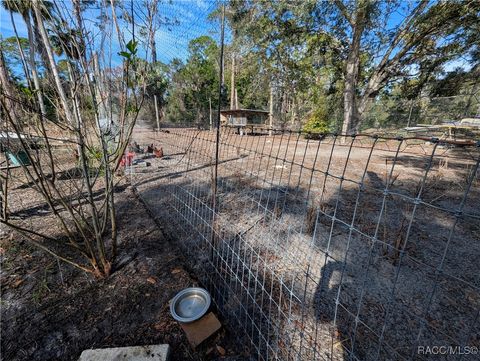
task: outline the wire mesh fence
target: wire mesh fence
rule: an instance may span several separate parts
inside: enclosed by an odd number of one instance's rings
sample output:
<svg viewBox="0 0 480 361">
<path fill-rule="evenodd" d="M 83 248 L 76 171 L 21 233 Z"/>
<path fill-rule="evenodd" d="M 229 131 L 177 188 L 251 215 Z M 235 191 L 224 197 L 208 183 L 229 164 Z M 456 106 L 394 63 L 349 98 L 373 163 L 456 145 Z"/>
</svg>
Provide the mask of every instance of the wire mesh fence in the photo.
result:
<svg viewBox="0 0 480 361">
<path fill-rule="evenodd" d="M 411 99 L 386 99 L 373 102 L 368 112 L 365 116 L 365 122 L 371 126 L 376 128 L 395 127 L 410 127 L 419 124 L 441 124 L 447 122 L 452 123 L 460 120 L 463 118 L 476 117 L 480 110 L 480 92 L 473 86 L 468 93 L 454 96 L 437 97 L 421 96 Z"/>
<path fill-rule="evenodd" d="M 302 55 L 309 46 L 288 32 L 278 34 L 289 38 L 278 56 L 269 47 L 284 40 L 266 32 L 257 38 L 257 27 L 242 41 L 233 25 L 241 3 L 232 1 L 226 14 L 224 1 L 112 2 L 99 7 L 101 22 L 85 25 L 86 34 L 98 27 L 103 30 L 99 54 L 109 61 L 103 72 L 114 78 L 135 63 L 144 64 L 137 75 L 145 74 L 145 84 L 137 88 L 125 77 L 124 95 L 109 84 L 112 112 L 119 112 L 115 102 L 125 104 L 124 116 L 110 116 L 121 134 L 132 124 L 139 118 L 133 137 L 136 147 L 128 147 L 123 160 L 128 176 L 142 198 L 164 225 L 164 234 L 184 250 L 186 263 L 211 294 L 216 308 L 230 328 L 239 330 L 238 340 L 253 359 L 273 360 L 421 360 L 436 356 L 456 360 L 467 354 L 478 355 L 480 344 L 480 274 L 477 269 L 480 252 L 480 142 L 471 139 L 479 132 L 468 131 L 467 140 L 451 141 L 428 137 L 386 137 L 370 135 L 309 134 L 299 131 L 312 119 L 319 129 L 340 129 L 343 119 L 342 55 L 328 60 L 320 42 Z M 103 202 L 98 213 L 109 213 L 102 189 L 114 188 L 105 166 L 113 163 L 100 155 L 108 149 L 97 150 L 100 137 L 84 153 L 84 173 L 78 173 L 77 141 L 63 138 L 64 129 L 51 127 L 45 139 L 58 141 L 49 166 L 46 161 L 47 148 L 32 147 L 28 166 L 51 171 L 36 178 L 7 168 L 6 174 L 23 189 L 11 198 L 10 217 L 33 226 L 49 206 L 56 213 L 55 206 L 33 197 L 35 188 L 64 202 L 72 213 L 66 216 L 70 229 L 82 229 L 82 224 L 96 217 L 81 209 Z M 394 128 L 394 133 L 416 123 L 440 124 L 478 115 L 479 93 L 476 78 L 466 77 L 461 89 L 431 89 L 413 99 L 392 81 L 391 93 L 372 92 L 362 128 Z M 219 111 L 230 103 L 230 110 L 263 113 L 265 119 L 249 126 L 220 127 Z M 117 8 L 121 26 L 118 43 L 106 45 L 118 26 L 117 20 L 104 18 L 111 6 L 112 18 Z M 129 153 L 149 147 L 146 162 L 131 162 Z M 77 78 L 88 80 L 90 72 L 87 66 Z M 55 187 L 48 182 L 54 176 L 53 163 L 58 172 Z M 66 110 L 76 94 L 72 87 L 71 98 L 64 101 Z M 69 18 L 68 5 L 57 12 Z M 257 19 L 253 17 L 241 25 L 250 27 Z M 296 8 L 296 2 L 283 2 L 286 7 Z M 42 227 L 51 233 L 50 224 L 44 221 Z M 99 136 L 102 132 L 101 118 L 97 120 Z M 126 100 L 135 98 L 135 105 L 127 106 Z M 84 203 L 86 187 L 90 200 Z M 85 139 L 96 133 L 85 131 Z M 107 221 L 98 226 L 106 230 Z M 33 143 L 35 134 L 26 138 Z M 242 126 L 248 117 L 242 115 Z"/>
<path fill-rule="evenodd" d="M 254 357 L 264 360 L 392 360 L 427 359 L 429 346 L 452 346 L 450 353 L 457 354 L 478 349 L 480 329 L 479 315 L 480 281 L 477 266 L 480 253 L 480 214 L 478 206 L 480 199 L 480 144 L 458 146 L 452 143 L 414 138 L 384 138 L 367 135 L 348 136 L 332 135 L 311 139 L 298 132 L 278 131 L 271 136 L 259 132 L 241 136 L 234 128 L 221 128 L 217 160 L 215 132 L 190 128 L 168 128 L 156 133 L 140 127 L 133 136 L 140 143 L 161 145 L 165 157 L 151 160 L 151 167 L 133 170 L 132 179 L 140 194 L 164 225 L 165 234 L 182 247 L 188 264 L 211 293 L 217 309 L 231 326 L 240 330 L 239 339 Z"/>
</svg>

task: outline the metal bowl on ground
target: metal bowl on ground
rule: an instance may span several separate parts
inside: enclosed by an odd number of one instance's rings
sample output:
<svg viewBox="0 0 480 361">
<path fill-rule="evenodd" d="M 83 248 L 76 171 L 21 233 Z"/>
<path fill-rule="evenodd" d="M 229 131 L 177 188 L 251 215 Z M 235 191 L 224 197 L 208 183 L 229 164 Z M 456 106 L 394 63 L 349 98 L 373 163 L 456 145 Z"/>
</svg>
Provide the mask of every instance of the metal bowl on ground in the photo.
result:
<svg viewBox="0 0 480 361">
<path fill-rule="evenodd" d="M 179 292 L 172 300 L 170 304 L 170 311 L 174 319 L 183 323 L 187 323 L 195 321 L 201 318 L 209 309 L 211 302 L 210 294 L 203 288 L 194 287 L 192 288 L 187 288 Z"/>
</svg>

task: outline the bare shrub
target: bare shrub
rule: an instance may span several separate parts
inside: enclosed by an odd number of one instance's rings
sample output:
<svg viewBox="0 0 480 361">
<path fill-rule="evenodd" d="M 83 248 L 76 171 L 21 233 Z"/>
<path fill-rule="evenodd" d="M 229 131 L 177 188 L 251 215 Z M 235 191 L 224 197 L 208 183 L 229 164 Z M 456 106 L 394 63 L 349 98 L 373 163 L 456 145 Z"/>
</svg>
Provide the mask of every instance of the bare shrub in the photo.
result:
<svg viewBox="0 0 480 361">
<path fill-rule="evenodd" d="M 125 42 L 118 26 L 116 12 L 123 5 L 111 3 L 111 8 L 104 10 L 105 20 L 115 25 L 124 63 L 116 68 L 108 65 L 112 57 L 100 46 L 105 43 L 106 32 L 99 29 L 97 35 L 87 31 L 83 19 L 82 3 L 78 0 L 73 1 L 73 18 L 65 18 L 70 8 L 64 3 L 48 3 L 36 0 L 30 3 L 8 1 L 3 4 L 13 12 L 20 12 L 28 25 L 29 55 L 28 59 L 19 45 L 27 87 L 20 86 L 10 74 L 2 51 L 0 55 L 0 77 L 2 88 L 0 108 L 2 114 L 1 141 L 7 166 L 1 177 L 2 210 L 0 222 L 20 233 L 33 244 L 54 256 L 98 277 L 110 275 L 117 252 L 117 227 L 114 196 L 115 174 L 127 146 L 145 95 L 145 76 L 147 72 L 147 63 L 137 57 L 137 40 Z M 53 222 L 49 230 L 38 231 L 38 225 L 31 224 L 16 216 L 20 212 L 32 213 L 28 216 L 33 218 L 36 207 L 46 208 Z M 35 36 L 31 24 L 36 23 L 39 36 Z M 43 79 L 39 74 L 39 66 L 45 69 Z M 62 60 L 54 52 L 63 54 Z M 23 188 L 25 197 L 18 192 Z M 42 60 L 39 65 L 37 53 Z M 61 229 L 56 235 L 54 229 Z"/>
</svg>

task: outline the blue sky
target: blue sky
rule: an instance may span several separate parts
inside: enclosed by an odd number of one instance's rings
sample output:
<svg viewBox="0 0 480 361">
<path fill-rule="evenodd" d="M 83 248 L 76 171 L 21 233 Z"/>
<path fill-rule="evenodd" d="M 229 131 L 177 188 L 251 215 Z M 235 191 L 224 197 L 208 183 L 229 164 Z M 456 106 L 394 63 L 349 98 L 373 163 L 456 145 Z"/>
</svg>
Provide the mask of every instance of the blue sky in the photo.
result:
<svg viewBox="0 0 480 361">
<path fill-rule="evenodd" d="M 188 43 L 193 39 L 202 35 L 209 35 L 219 42 L 220 35 L 220 26 L 219 21 L 211 21 L 207 18 L 218 5 L 218 0 L 160 0 L 159 9 L 160 16 L 176 23 L 175 25 L 168 25 L 160 26 L 156 33 L 157 58 L 166 64 L 174 58 L 185 60 L 188 55 Z M 121 65 L 122 59 L 118 54 L 120 46 L 112 24 L 107 29 L 107 33 L 103 42 L 100 41 L 101 33 L 96 20 L 100 13 L 100 9 L 89 9 L 84 14 L 86 26 L 90 33 L 96 40 L 97 47 L 101 46 L 105 54 L 112 66 Z M 14 35 L 9 13 L 0 6 L 0 33 L 2 37 L 6 38 Z M 392 14 L 385 27 L 392 28 L 399 24 L 409 11 L 409 3 L 406 3 Z M 14 13 L 14 20 L 20 37 L 27 37 L 26 27 L 20 15 Z M 446 64 L 445 70 L 452 70 L 457 67 L 469 68 L 465 60 L 460 59 Z M 126 41 L 132 39 L 131 27 L 120 19 L 123 35 Z M 67 0 L 59 4 L 66 18 L 71 18 L 71 3 Z M 133 0 L 137 20 L 141 16 L 143 0 Z M 130 10 L 131 0 L 125 0 L 124 5 L 126 10 Z M 146 57 L 145 49 L 140 46 L 139 56 Z M 135 33 L 138 39 L 138 27 Z M 229 38 L 227 29 L 227 43 Z"/>
<path fill-rule="evenodd" d="M 159 5 L 159 13 L 161 17 L 175 23 L 174 25 L 161 25 L 156 33 L 157 60 L 167 63 L 174 58 L 185 60 L 188 55 L 188 43 L 193 39 L 202 35 L 209 35 L 218 41 L 220 37 L 220 26 L 219 21 L 212 21 L 208 19 L 209 14 L 218 6 L 218 0 L 162 0 Z M 111 54 L 112 66 L 120 65 L 122 60 L 117 54 L 120 50 L 119 42 L 112 28 L 107 26 L 107 35 L 102 44 L 105 52 Z M 84 13 L 86 27 L 97 44 L 101 43 L 100 29 L 95 22 L 100 13 L 100 9 L 89 9 Z M 3 39 L 14 35 L 9 13 L 4 9 L 0 7 L 0 33 Z M 24 22 L 20 15 L 14 13 L 14 19 L 19 36 L 27 38 L 27 30 Z M 124 38 L 128 42 L 132 37 L 131 26 L 120 19 L 120 24 Z M 61 4 L 60 8 L 66 18 L 71 17 L 71 4 L 66 1 Z M 141 17 L 143 9 L 140 0 L 135 0 L 134 6 L 137 19 Z M 145 57 L 146 50 L 140 45 L 139 56 Z M 130 11 L 131 1 L 125 1 L 124 6 Z M 136 32 L 136 39 L 139 35 L 137 27 Z"/>
</svg>

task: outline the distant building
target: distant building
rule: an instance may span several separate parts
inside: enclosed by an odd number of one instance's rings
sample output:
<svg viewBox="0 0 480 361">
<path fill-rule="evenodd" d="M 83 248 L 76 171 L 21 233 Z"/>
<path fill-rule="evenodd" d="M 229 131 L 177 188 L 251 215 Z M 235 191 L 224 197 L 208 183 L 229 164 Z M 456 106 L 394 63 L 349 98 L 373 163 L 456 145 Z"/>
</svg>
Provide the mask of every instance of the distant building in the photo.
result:
<svg viewBox="0 0 480 361">
<path fill-rule="evenodd" d="M 251 124 L 265 124 L 267 120 L 269 115 L 268 111 L 261 110 L 243 109 L 230 109 L 220 111 L 221 119 L 221 124 L 226 125 L 240 127 L 244 127 Z"/>
</svg>

